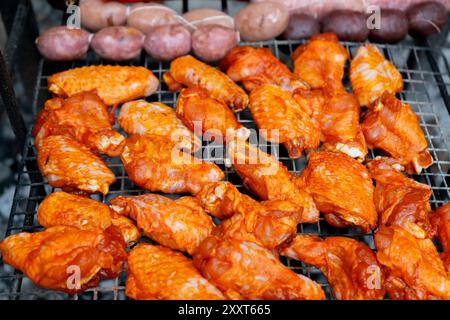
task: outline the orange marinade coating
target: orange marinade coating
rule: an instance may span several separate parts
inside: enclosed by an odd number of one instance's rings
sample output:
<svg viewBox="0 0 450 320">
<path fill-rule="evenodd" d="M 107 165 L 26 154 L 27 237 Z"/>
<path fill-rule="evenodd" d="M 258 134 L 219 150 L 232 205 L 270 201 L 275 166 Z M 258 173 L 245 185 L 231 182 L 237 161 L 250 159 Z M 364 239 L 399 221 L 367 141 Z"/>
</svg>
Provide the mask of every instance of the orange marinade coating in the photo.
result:
<svg viewBox="0 0 450 320">
<path fill-rule="evenodd" d="M 219 70 L 200 61 L 189 55 L 176 58 L 171 63 L 169 72 L 165 73 L 163 77 L 166 83 L 171 91 L 178 91 L 183 86 L 187 87 L 198 86 L 206 90 L 210 96 L 225 103 L 234 111 L 240 111 L 246 108 L 249 100 L 247 94 L 225 74 Z"/>
<path fill-rule="evenodd" d="M 73 139 L 63 136 L 50 136 L 43 139 L 41 146 L 38 150 L 37 159 L 38 166 L 43 176 L 46 177 L 50 185 L 56 188 L 62 188 L 65 190 L 78 190 L 89 193 L 93 193 L 100 192 L 105 195 L 109 192 L 109 187 L 116 179 L 113 173 L 99 157 L 94 154 L 86 147 Z"/>
<path fill-rule="evenodd" d="M 121 66 L 100 65 L 96 66 L 86 66 L 72 69 L 54 74 L 48 78 L 48 85 L 49 91 L 58 96 L 63 97 L 69 97 L 75 94 L 86 91 L 96 90 L 99 97 L 103 100 L 106 105 L 111 106 L 117 105 L 132 100 L 143 97 L 147 97 L 155 92 L 159 85 L 159 81 L 151 71 L 144 67 L 128 66 Z"/>
<path fill-rule="evenodd" d="M 140 244 L 133 248 L 129 254 L 126 287 L 126 295 L 132 299 L 141 300 L 221 300 L 225 298 L 221 292 L 204 278 L 203 278 L 190 259 L 180 253 L 164 247 L 147 244 Z"/>
<path fill-rule="evenodd" d="M 153 240 L 165 246 L 178 250 L 192 254 L 204 238 L 208 236 L 215 226 L 210 216 L 206 214 L 196 199 L 192 197 L 183 197 L 175 200 L 155 194 L 145 194 L 138 196 L 120 196 L 115 198 L 110 201 L 112 207 L 116 212 L 128 216 L 137 222 L 138 227 L 143 230 L 145 234 Z"/>
</svg>

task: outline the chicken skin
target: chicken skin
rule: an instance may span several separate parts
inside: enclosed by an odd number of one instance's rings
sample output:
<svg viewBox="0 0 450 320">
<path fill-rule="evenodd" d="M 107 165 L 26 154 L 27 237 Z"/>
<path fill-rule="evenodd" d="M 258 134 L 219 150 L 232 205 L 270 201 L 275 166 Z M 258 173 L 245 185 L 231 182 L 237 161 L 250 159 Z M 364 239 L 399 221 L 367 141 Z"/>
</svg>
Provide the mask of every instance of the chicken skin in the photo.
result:
<svg viewBox="0 0 450 320">
<path fill-rule="evenodd" d="M 316 149 L 320 142 L 320 131 L 318 123 L 310 114 L 310 110 L 297 102 L 288 91 L 285 91 L 279 87 L 269 84 L 265 84 L 252 91 L 250 95 L 250 109 L 253 117 L 260 131 L 265 140 L 275 143 L 282 143 L 286 148 L 290 158 L 296 159 L 301 157 L 303 150 L 308 149 Z"/>
<path fill-rule="evenodd" d="M 86 66 L 72 69 L 54 74 L 48 78 L 48 87 L 50 92 L 60 97 L 66 98 L 82 92 L 96 90 L 98 95 L 107 106 L 114 106 L 132 100 L 149 96 L 155 92 L 159 85 L 159 81 L 151 71 L 144 67 L 99 65 L 100 66 Z"/>
<path fill-rule="evenodd" d="M 236 137 L 238 139 L 246 140 L 250 134 L 249 130 L 238 122 L 233 112 L 228 108 L 226 104 L 209 96 L 206 90 L 199 87 L 189 87 L 191 88 L 182 89 L 177 101 L 176 108 L 176 113 L 181 120 L 190 130 L 198 135 L 202 135 L 203 139 L 207 141 L 215 141 L 221 143 L 225 142 L 230 138 Z"/>
<path fill-rule="evenodd" d="M 236 239 L 246 239 L 248 234 L 255 236 L 265 248 L 273 249 L 294 237 L 297 230 L 298 223 L 302 222 L 302 210 L 297 208 L 294 204 L 288 201 L 267 201 L 260 203 L 246 195 L 240 193 L 234 185 L 228 182 L 213 183 L 203 188 L 201 192 L 196 196 L 207 212 L 221 219 L 228 218 L 222 222 L 214 232 L 223 236 L 230 236 Z"/>
<path fill-rule="evenodd" d="M 233 166 L 237 173 L 241 178 L 244 185 L 262 200 L 284 200 L 292 202 L 298 210 L 302 210 L 302 221 L 306 223 L 313 223 L 319 221 L 319 212 L 310 194 L 303 189 L 298 187 L 294 182 L 293 177 L 289 172 L 285 166 L 272 156 L 264 152 L 257 147 L 244 143 L 237 143 L 234 141 L 229 144 L 228 155 Z"/>
<path fill-rule="evenodd" d="M 327 100 L 322 109 L 322 116 L 319 121 L 321 129 L 323 145 L 323 150 L 336 151 L 341 152 L 360 161 L 364 160 L 368 152 L 366 142 L 360 126 L 359 119 L 360 109 L 357 101 L 352 94 L 344 92 L 326 98 Z"/>
<path fill-rule="evenodd" d="M 359 122 L 360 108 L 358 102 L 353 95 L 344 91 L 331 94 L 327 93 L 327 90 L 317 89 L 313 90 L 297 90 L 293 96 L 302 109 L 307 110 L 320 129 L 320 139 L 323 143 L 323 150 L 326 150 L 344 153 L 363 162 L 367 154 L 367 147 L 363 133 Z"/>
<path fill-rule="evenodd" d="M 357 50 L 356 54 L 350 65 L 350 79 L 352 88 L 361 106 L 365 106 L 369 107 L 377 98 L 381 97 L 384 92 L 388 92 L 394 94 L 403 90 L 403 79 L 401 75 L 393 64 L 383 56 L 376 46 L 369 44 L 365 44 Z"/>
<path fill-rule="evenodd" d="M 227 297 L 238 299 L 248 299 L 293 300 L 302 299 L 319 300 L 324 299 L 324 292 L 319 284 L 302 275 L 295 273 L 287 268 L 267 249 L 263 247 L 256 242 L 228 237 L 223 238 L 215 236 L 210 236 L 204 240 L 194 255 L 193 259 L 195 265 L 205 278 L 224 292 Z"/>
<path fill-rule="evenodd" d="M 383 150 L 405 167 L 409 173 L 420 173 L 423 169 L 432 165 L 433 160 L 430 154 L 427 150 L 427 142 L 423 132 L 419 124 L 419 119 L 409 104 L 404 104 L 389 93 L 384 93 L 380 99 L 375 103 L 373 109 L 368 112 L 362 123 L 361 127 L 369 147 Z"/>
<path fill-rule="evenodd" d="M 431 217 L 431 224 L 435 227 L 438 238 L 443 250 L 441 257 L 448 272 L 450 272 L 450 204 L 446 204 L 436 209 L 433 213 Z"/>
<path fill-rule="evenodd" d="M 66 99 L 54 98 L 46 101 L 44 109 L 39 113 L 33 128 L 33 134 L 35 137 L 35 145 L 39 148 L 43 138 L 52 135 L 65 135 L 74 139 L 88 147 L 94 152 L 103 153 L 113 157 L 120 155 L 125 142 L 125 138 L 117 132 L 112 129 L 110 118 L 105 105 L 95 92 L 80 92 Z"/>
<path fill-rule="evenodd" d="M 119 230 L 127 244 L 131 244 L 137 241 L 139 237 L 139 231 L 132 221 L 125 217 L 117 214 L 105 204 L 88 198 L 63 192 L 54 192 L 47 196 L 40 205 L 37 212 L 37 220 L 39 224 L 46 228 L 56 226 L 71 226 L 83 230 L 105 230 L 111 226 L 115 226 Z"/>
<path fill-rule="evenodd" d="M 220 66 L 233 81 L 242 83 L 247 91 L 251 91 L 256 88 L 264 84 L 270 84 L 278 86 L 283 89 L 292 93 L 297 89 L 307 89 L 309 86 L 292 73 L 287 66 L 277 59 L 268 48 L 256 48 L 249 46 L 235 47 L 221 62 Z"/>
<path fill-rule="evenodd" d="M 362 231 L 367 232 L 375 228 L 377 223 L 377 213 L 375 209 L 373 197 L 374 193 L 374 188 L 368 172 L 364 165 L 342 153 L 336 153 L 324 151 L 310 153 L 308 161 L 308 165 L 302 173 L 297 182 L 298 185 L 304 185 L 306 189 L 312 196 L 320 212 L 324 214 L 325 220 L 331 225 L 337 227 L 348 227 L 350 226 L 359 227 Z"/>
<path fill-rule="evenodd" d="M 179 91 L 183 86 L 186 87 L 198 86 L 206 90 L 211 97 L 227 104 L 232 110 L 236 112 L 244 110 L 248 104 L 248 97 L 245 92 L 226 75 L 215 68 L 203 63 L 191 56 L 187 55 L 178 58 L 172 61 L 168 72 L 163 75 L 164 80 L 171 91 Z"/>
<path fill-rule="evenodd" d="M 22 232 L 8 237 L 0 243 L 0 249 L 4 262 L 20 270 L 35 284 L 44 288 L 70 293 L 81 292 L 89 288 L 97 286 L 100 280 L 107 278 L 115 278 L 123 269 L 127 256 L 123 239 L 119 232 L 113 226 L 104 231 L 98 230 L 81 230 L 75 227 L 59 226 L 49 228 L 43 231 L 35 233 Z"/>
<path fill-rule="evenodd" d="M 207 237 L 215 226 L 210 216 L 206 214 L 196 199 L 192 197 L 184 197 L 174 200 L 155 194 L 145 194 L 138 196 L 120 196 L 113 199 L 110 202 L 113 209 L 120 214 L 128 216 L 135 220 L 139 228 L 142 229 L 147 236 L 158 243 L 173 249 L 178 250 L 192 254 L 204 238 Z"/>
<path fill-rule="evenodd" d="M 349 57 L 347 50 L 340 44 L 337 36 L 333 33 L 325 33 L 311 37 L 308 43 L 299 47 L 293 52 L 292 57 L 294 64 L 294 74 L 309 85 L 313 89 L 326 89 L 328 93 L 342 92 L 345 91 L 342 81 L 344 74 L 344 70 L 345 64 Z"/>
<path fill-rule="evenodd" d="M 131 181 L 141 188 L 153 192 L 176 193 L 190 193 L 196 195 L 207 183 L 220 181 L 225 175 L 220 168 L 213 163 L 205 162 L 187 153 L 180 151 L 170 139 L 166 137 L 155 135 L 133 135 L 127 139 L 126 145 L 122 154 L 121 159 L 125 169 Z"/>
<path fill-rule="evenodd" d="M 118 119 L 118 123 L 121 128 L 130 135 L 136 134 L 143 135 L 148 134 L 159 135 L 169 137 L 182 149 L 192 153 L 201 147 L 201 142 L 182 122 L 177 116 L 173 108 L 158 102 L 148 102 L 144 100 L 138 100 L 125 103 L 121 107 Z"/>
<path fill-rule="evenodd" d="M 371 177 L 375 180 L 376 184 L 374 199 L 376 209 L 379 215 L 379 221 L 380 225 L 393 226 L 397 226 L 402 228 L 418 238 L 432 238 L 434 235 L 434 230 L 430 222 L 430 208 L 429 201 L 431 194 L 431 188 L 427 185 L 419 183 L 403 175 L 403 168 L 395 159 L 383 157 L 378 157 L 367 164 Z"/>
<path fill-rule="evenodd" d="M 294 259 L 302 261 L 307 264 L 313 265 L 319 268 L 327 278 L 335 296 L 339 300 L 377 300 L 382 299 L 384 295 L 383 280 L 383 273 L 381 267 L 377 262 L 375 254 L 368 246 L 363 243 L 350 238 L 342 237 L 328 237 L 324 239 L 315 236 L 305 235 L 299 235 L 285 248 L 281 251 L 281 255 Z"/>
<path fill-rule="evenodd" d="M 303 108 L 309 108 L 312 116 L 319 123 L 324 150 L 339 151 L 363 162 L 367 153 L 367 146 L 359 122 L 360 110 L 358 102 L 352 94 L 346 92 L 342 82 L 345 64 L 349 57 L 347 51 L 339 42 L 337 36 L 333 33 L 326 33 L 315 36 L 305 45 L 299 47 L 293 54 L 293 58 L 295 66 L 294 72 L 311 86 L 314 90 L 296 90 L 294 97 Z"/>
<path fill-rule="evenodd" d="M 450 299 L 450 279 L 436 248 L 430 239 L 419 239 L 402 228 L 395 226 L 389 227 L 385 226 L 381 226 L 376 234 L 374 238 L 377 251 L 377 258 L 380 264 L 384 266 L 387 274 L 387 278 L 385 286 L 390 298 L 400 300 L 409 299 L 407 300 Z"/>
<path fill-rule="evenodd" d="M 220 300 L 225 299 L 224 295 L 213 285 L 203 278 L 197 270 L 190 259 L 186 258 L 183 254 L 161 246 L 156 246 L 142 243 L 133 248 L 129 254 L 128 261 L 128 267 L 125 293 L 128 297 L 138 300 Z"/>
<path fill-rule="evenodd" d="M 116 179 L 113 173 L 100 158 L 93 154 L 88 148 L 76 141 L 68 137 L 58 135 L 44 138 L 38 150 L 37 161 L 40 172 L 47 178 L 48 182 L 52 187 L 61 188 L 66 191 L 79 191 L 87 193 L 93 193 L 100 192 L 105 195 L 109 192 L 109 187 Z"/>
</svg>

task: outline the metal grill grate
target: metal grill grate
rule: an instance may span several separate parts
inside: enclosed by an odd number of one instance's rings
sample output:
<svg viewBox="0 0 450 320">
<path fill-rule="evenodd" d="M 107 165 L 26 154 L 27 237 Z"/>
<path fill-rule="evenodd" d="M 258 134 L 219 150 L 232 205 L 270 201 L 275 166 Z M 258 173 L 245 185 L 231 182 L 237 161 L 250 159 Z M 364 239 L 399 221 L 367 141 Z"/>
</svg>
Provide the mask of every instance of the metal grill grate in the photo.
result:
<svg viewBox="0 0 450 320">
<path fill-rule="evenodd" d="M 433 208 L 450 200 L 450 165 L 449 142 L 446 137 L 447 132 L 440 124 L 443 117 L 448 115 L 444 108 L 448 98 L 447 86 L 450 84 L 448 63 L 442 53 L 429 48 L 403 44 L 405 45 L 380 45 L 379 47 L 388 58 L 392 60 L 404 77 L 405 90 L 399 95 L 404 102 L 410 103 L 420 118 L 420 123 L 428 142 L 430 152 L 434 160 L 433 166 L 425 170 L 422 174 L 413 177 L 418 181 L 430 185 L 432 189 L 431 205 Z M 44 197 L 54 191 L 42 177 L 36 166 L 36 153 L 31 135 L 29 134 L 18 174 L 18 181 L 6 235 L 27 231 L 33 232 L 39 230 L 35 217 L 37 207 Z M 0 299 L 34 299 L 38 298 L 53 299 L 125 299 L 125 271 L 117 279 L 104 281 L 98 287 L 77 295 L 70 295 L 38 288 L 19 272 L 4 264 L 0 257 Z M 108 63 L 99 59 L 90 51 L 85 60 L 69 63 L 52 63 L 42 60 L 38 63 L 40 72 L 35 89 L 34 110 L 40 109 L 46 99 L 50 98 L 47 88 L 47 78 L 53 73 L 80 66 L 102 64 Z M 110 192 L 106 197 L 95 195 L 96 199 L 106 203 L 112 198 L 121 195 L 137 195 L 145 192 L 129 181 L 119 158 L 104 158 L 107 164 L 117 176 L 117 180 L 110 188 Z M 364 234 L 355 230 L 332 228 L 322 220 L 317 223 L 299 225 L 298 232 L 326 236 L 342 235 L 352 237 L 367 244 L 374 249 L 372 233 Z M 329 299 L 334 298 L 325 278 L 318 269 L 300 262 L 282 258 L 283 263 L 296 272 L 306 275 L 322 285 Z M 289 56 L 301 42 L 275 41 L 254 43 L 250 45 L 270 48 L 279 59 L 291 66 Z M 169 64 L 155 61 L 143 53 L 140 58 L 126 64 L 145 66 L 153 71 L 161 81 L 163 72 L 168 70 Z M 177 94 L 169 92 L 162 81 L 157 93 L 146 99 L 150 101 L 159 101 L 171 106 L 176 102 Z M 305 165 L 305 159 L 293 160 L 289 159 L 284 148 L 280 147 L 279 154 L 274 154 L 293 172 L 301 172 Z M 244 193 L 241 180 L 233 170 L 220 164 L 225 173 L 225 179 L 234 183 Z M 238 120 L 249 128 L 255 128 L 250 112 L 247 110 L 236 115 Z M 352 56 L 360 44 L 354 43 L 343 43 Z M 223 161 L 220 157 L 211 157 L 210 161 Z M 350 90 L 347 77 L 344 82 Z M 371 152 L 369 157 L 375 157 L 376 153 Z"/>
</svg>

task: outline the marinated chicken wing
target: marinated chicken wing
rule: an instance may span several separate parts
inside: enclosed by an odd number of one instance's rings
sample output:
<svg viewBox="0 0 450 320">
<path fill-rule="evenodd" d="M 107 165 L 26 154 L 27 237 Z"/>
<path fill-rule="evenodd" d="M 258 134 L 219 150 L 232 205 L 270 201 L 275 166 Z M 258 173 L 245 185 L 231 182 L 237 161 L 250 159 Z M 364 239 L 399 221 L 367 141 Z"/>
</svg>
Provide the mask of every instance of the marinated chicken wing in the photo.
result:
<svg viewBox="0 0 450 320">
<path fill-rule="evenodd" d="M 311 223 L 317 222 L 319 218 L 319 212 L 310 194 L 296 185 L 293 181 L 293 177 L 289 172 L 285 166 L 272 156 L 264 152 L 257 147 L 252 146 L 247 143 L 237 143 L 234 141 L 229 144 L 228 154 L 235 170 L 241 178 L 245 186 L 256 194 L 261 200 L 286 200 L 291 202 L 296 206 L 298 210 L 302 209 L 302 221 Z"/>
<path fill-rule="evenodd" d="M 119 213 L 130 217 L 137 222 L 138 227 L 143 230 L 148 237 L 157 242 L 170 248 L 186 252 L 192 254 L 204 238 L 207 237 L 215 226 L 210 216 L 206 214 L 196 199 L 191 197 L 183 197 L 175 200 L 154 194 L 145 194 L 138 196 L 120 196 L 115 198 L 110 201 L 112 209 Z"/>
<path fill-rule="evenodd" d="M 198 150 L 201 146 L 201 141 L 183 124 L 181 120 L 177 118 L 176 112 L 170 107 L 158 102 L 148 102 L 144 100 L 138 100 L 125 103 L 121 107 L 118 119 L 119 126 L 130 135 L 135 134 L 143 135 L 148 134 L 159 135 L 168 137 L 184 150 L 192 152 Z"/>
<path fill-rule="evenodd" d="M 377 98 L 381 97 L 384 92 L 388 92 L 394 94 L 403 90 L 403 80 L 401 75 L 393 64 L 383 56 L 376 46 L 369 44 L 365 44 L 357 50 L 356 54 L 350 65 L 350 79 L 352 88 L 361 106 L 370 106 Z"/>
<path fill-rule="evenodd" d="M 119 232 L 113 226 L 104 231 L 98 230 L 81 230 L 75 227 L 59 226 L 49 228 L 43 231 L 35 233 L 22 232 L 8 237 L 0 243 L 0 249 L 4 262 L 23 272 L 32 282 L 41 287 L 71 293 L 80 292 L 92 287 L 96 287 L 101 279 L 117 277 L 123 269 L 127 256 L 123 239 Z"/>
<path fill-rule="evenodd" d="M 387 274 L 386 289 L 391 299 L 411 299 L 416 300 L 439 299 L 450 300 L 450 279 L 436 248 L 430 239 L 419 239 L 407 231 L 399 227 L 393 226 L 391 227 L 381 226 L 374 237 L 377 250 L 377 258 L 380 264 L 384 266 Z"/>
<path fill-rule="evenodd" d="M 38 167 L 44 177 L 45 176 L 52 187 L 59 188 L 70 191 L 80 191 L 90 193 L 100 192 L 105 195 L 109 192 L 109 187 L 116 179 L 113 173 L 100 158 L 93 154 L 88 148 L 71 138 L 57 135 L 59 136 L 50 136 L 43 139 L 38 151 L 37 158 Z"/>
<path fill-rule="evenodd" d="M 279 87 L 269 84 L 265 84 L 252 91 L 250 95 L 250 109 L 253 117 L 260 131 L 265 140 L 275 143 L 282 143 L 286 148 L 290 158 L 296 159 L 301 157 L 303 150 L 308 149 L 316 149 L 320 142 L 320 130 L 318 122 L 311 116 L 310 109 L 305 107 L 297 102 L 288 91 L 285 91 Z"/>
<path fill-rule="evenodd" d="M 427 149 L 427 142 L 423 133 L 420 127 L 418 118 L 409 104 L 404 104 L 389 93 L 384 93 L 380 99 L 375 103 L 373 109 L 369 111 L 362 123 L 361 127 L 369 147 L 381 149 L 397 160 L 401 165 L 405 166 L 408 172 L 413 172 L 420 173 L 424 167 L 426 168 L 433 164 L 433 159 Z"/>
<path fill-rule="evenodd" d="M 450 272 L 450 204 L 446 204 L 436 209 L 433 213 L 431 219 L 432 225 L 435 227 L 438 238 L 443 250 L 443 252 L 441 256 L 445 266 L 448 272 Z"/>
<path fill-rule="evenodd" d="M 227 237 L 223 238 L 215 236 L 210 236 L 204 240 L 194 255 L 194 263 L 206 279 L 215 285 L 229 297 L 240 299 L 282 299 L 286 300 L 305 299 L 317 300 L 324 299 L 324 293 L 321 286 L 303 275 L 297 274 L 287 268 L 268 250 L 255 242 Z"/>
<path fill-rule="evenodd" d="M 58 96 L 63 97 L 69 97 L 78 93 L 86 91 L 96 90 L 99 96 L 107 106 L 114 106 L 124 102 L 151 95 L 155 92 L 159 85 L 159 81 L 150 70 L 143 67 L 127 66 L 118 66 L 100 65 L 98 66 L 86 66 L 77 68 L 54 74 L 48 78 L 48 85 L 49 91 Z"/>
<path fill-rule="evenodd" d="M 167 137 L 155 135 L 133 135 L 127 139 L 126 145 L 121 156 L 122 162 L 131 181 L 137 185 L 147 190 L 154 192 L 160 191 L 167 193 L 188 193 L 197 194 L 207 183 L 220 181 L 225 175 L 218 166 L 212 163 L 205 162 L 191 155 L 178 150 L 173 142 Z"/>
<path fill-rule="evenodd" d="M 203 139 L 223 142 L 227 141 L 227 137 L 236 137 L 243 140 L 247 139 L 250 133 L 248 129 L 238 122 L 233 112 L 224 103 L 209 96 L 206 90 L 199 87 L 192 87 L 190 88 L 182 89 L 177 101 L 176 108 L 177 115 L 190 130 L 198 135 L 202 135 Z"/>
<path fill-rule="evenodd" d="M 320 129 L 320 139 L 323 143 L 323 150 L 338 151 L 346 154 L 353 158 L 357 158 L 359 161 L 363 161 L 367 154 L 367 148 L 363 133 L 362 133 L 359 121 L 360 109 L 358 102 L 352 94 L 343 91 L 335 93 L 331 95 L 324 90 L 317 89 L 312 91 L 306 90 L 297 90 L 293 97 L 303 109 L 308 110 L 312 118 L 317 122 Z"/>
<path fill-rule="evenodd" d="M 376 184 L 374 199 L 376 209 L 379 215 L 379 221 L 380 225 L 393 226 L 397 226 L 402 228 L 418 238 L 432 238 L 434 235 L 434 231 L 429 219 L 431 211 L 429 201 L 431 194 L 431 188 L 427 185 L 419 183 L 407 177 L 402 174 L 403 167 L 395 160 L 391 158 L 378 157 L 367 164 L 371 177 L 375 180 Z"/>
<path fill-rule="evenodd" d="M 171 91 L 178 91 L 184 86 L 189 87 L 194 86 L 198 86 L 206 90 L 211 97 L 224 102 L 235 112 L 243 110 L 248 106 L 248 97 L 245 92 L 226 75 L 219 70 L 201 62 L 189 55 L 175 59 L 171 63 L 170 70 L 163 75 L 164 80 Z"/>
<path fill-rule="evenodd" d="M 342 81 L 344 74 L 344 70 L 345 64 L 349 57 L 347 50 L 340 44 L 337 36 L 333 33 L 324 33 L 311 38 L 308 43 L 299 47 L 293 52 L 292 57 L 294 64 L 294 74 L 307 83 L 312 89 L 325 89 L 330 93 L 341 92 L 345 91 Z"/>
<path fill-rule="evenodd" d="M 364 165 L 342 153 L 336 153 L 324 151 L 310 153 L 307 166 L 300 176 L 299 184 L 304 185 L 306 189 L 312 196 L 320 212 L 324 214 L 325 220 L 330 224 L 337 227 L 342 227 L 353 226 L 358 227 L 367 232 L 375 228 L 377 223 L 377 213 L 375 209 L 373 197 L 374 192 L 374 188 L 368 172 Z"/>
<path fill-rule="evenodd" d="M 97 152 L 104 153 L 112 157 L 120 155 L 125 142 L 125 138 L 117 132 L 112 129 L 110 118 L 105 105 L 95 92 L 82 92 L 74 95 L 67 99 L 55 98 L 46 101 L 44 109 L 39 113 L 35 124 L 33 128 L 33 134 L 35 137 L 35 145 L 39 148 L 43 138 L 52 135 L 65 135 L 74 139 L 89 147 L 92 151 Z"/>
<path fill-rule="evenodd" d="M 183 254 L 161 246 L 155 246 L 148 244 L 139 244 L 129 253 L 128 262 L 128 268 L 125 294 L 132 299 L 145 300 L 220 300 L 225 298 L 221 292 L 204 278 L 201 275 L 197 270 L 190 259 L 186 258 Z"/>
<path fill-rule="evenodd" d="M 294 204 L 288 201 L 267 201 L 260 203 L 246 195 L 240 193 L 235 186 L 228 182 L 213 183 L 203 188 L 201 192 L 196 196 L 207 212 L 221 219 L 228 218 L 222 222 L 214 232 L 223 236 L 230 236 L 236 239 L 246 239 L 249 234 L 255 236 L 265 248 L 273 249 L 294 237 L 297 230 L 298 223 L 302 222 L 302 209 L 298 209 Z"/>
<path fill-rule="evenodd" d="M 363 161 L 367 154 L 367 146 L 359 122 L 360 109 L 357 101 L 352 94 L 344 92 L 326 98 L 327 100 L 322 110 L 322 116 L 319 121 L 324 143 L 323 150 L 338 151 L 344 153 L 353 158 Z"/>
<path fill-rule="evenodd" d="M 76 227 L 83 230 L 105 230 L 111 226 L 117 227 L 127 244 L 130 244 L 137 241 L 139 237 L 139 231 L 135 225 L 126 217 L 117 214 L 105 204 L 88 198 L 63 192 L 54 192 L 47 196 L 40 205 L 37 212 L 37 220 L 39 224 L 46 228 L 56 226 L 69 226 Z"/>
<path fill-rule="evenodd" d="M 317 267 L 324 273 L 333 291 L 335 297 L 339 300 L 369 300 L 382 299 L 384 295 L 383 278 L 383 273 L 381 267 L 377 262 L 375 254 L 368 246 L 363 243 L 350 238 L 342 237 L 328 237 L 324 239 L 315 236 L 305 235 L 299 235 L 285 248 L 281 252 L 282 255 L 292 258 Z"/>
<path fill-rule="evenodd" d="M 288 67 L 276 58 L 268 48 L 254 48 L 250 46 L 235 47 L 221 62 L 221 67 L 233 81 L 242 83 L 248 92 L 264 84 L 272 84 L 292 93 L 297 89 L 307 89 L 308 85 L 302 81 L 290 71 Z"/>
</svg>

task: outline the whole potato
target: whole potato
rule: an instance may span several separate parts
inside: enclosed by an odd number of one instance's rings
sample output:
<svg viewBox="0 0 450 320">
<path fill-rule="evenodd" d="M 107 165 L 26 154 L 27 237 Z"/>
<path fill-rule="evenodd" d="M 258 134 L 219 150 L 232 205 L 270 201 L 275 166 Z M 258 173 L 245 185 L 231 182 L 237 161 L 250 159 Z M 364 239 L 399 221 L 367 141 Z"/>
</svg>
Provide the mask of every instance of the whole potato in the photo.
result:
<svg viewBox="0 0 450 320">
<path fill-rule="evenodd" d="M 374 29 L 370 30 L 370 39 L 376 42 L 387 43 L 395 43 L 400 41 L 404 39 L 408 33 L 409 25 L 408 19 L 405 13 L 399 10 L 391 9 L 382 9 L 380 13 L 381 14 L 380 27 L 379 29 Z"/>
<path fill-rule="evenodd" d="M 358 42 L 366 40 L 369 35 L 369 31 L 367 27 L 365 14 L 348 10 L 337 10 L 330 13 L 322 19 L 323 28 L 323 32 L 333 32 L 337 34 L 340 40 L 347 41 L 353 41 Z"/>
<path fill-rule="evenodd" d="M 154 3 L 142 3 L 140 4 L 136 4 L 131 6 L 127 21 L 128 26 L 134 27 L 139 30 L 145 34 L 147 34 L 152 31 L 152 29 L 159 26 L 173 24 L 177 24 L 181 22 L 177 17 L 177 13 L 172 9 L 163 5 Z"/>
<path fill-rule="evenodd" d="M 235 30 L 230 28 L 219 25 L 205 25 L 198 28 L 192 35 L 192 48 L 195 55 L 201 60 L 207 62 L 212 62 L 220 60 L 226 56 L 238 43 L 238 36 Z"/>
<path fill-rule="evenodd" d="M 235 19 L 236 28 L 239 30 L 241 38 L 246 41 L 262 41 L 269 40 L 278 36 L 286 29 L 289 19 L 289 13 L 287 8 L 282 3 L 268 2 L 262 2 L 260 3 L 253 3 L 237 12 Z"/>
<path fill-rule="evenodd" d="M 207 25 L 215 24 L 234 29 L 234 19 L 230 16 L 221 11 L 205 8 L 199 8 L 201 9 L 196 9 L 186 12 L 183 16 L 184 19 L 194 26 L 199 27 Z"/>
<path fill-rule="evenodd" d="M 418 38 L 425 37 L 437 32 L 440 32 L 442 28 L 447 22 L 448 19 L 446 7 L 440 3 L 431 1 L 418 4 L 412 6 L 408 9 L 407 14 L 409 21 L 410 28 L 409 33 L 414 37 Z"/>
<path fill-rule="evenodd" d="M 282 35 L 283 38 L 289 40 L 296 40 L 308 38 L 316 34 L 320 33 L 320 25 L 317 19 L 310 15 L 305 14 L 301 13 L 295 13 L 290 16 L 288 25 L 286 29 Z"/>
<path fill-rule="evenodd" d="M 124 25 L 126 21 L 127 17 L 127 10 L 125 5 L 121 3 L 115 2 L 111 2 L 99 0 L 84 0 L 80 2 L 80 18 L 82 26 L 88 29 L 93 31 L 97 31 L 108 26 Z"/>
<path fill-rule="evenodd" d="M 90 34 L 82 29 L 69 28 L 65 26 L 58 26 L 50 29 L 45 32 L 36 39 L 36 44 L 39 51 L 45 58 L 55 61 L 65 61 L 83 58 L 89 47 Z"/>
<path fill-rule="evenodd" d="M 107 27 L 97 32 L 94 36 L 91 42 L 91 48 L 101 57 L 105 59 L 116 61 L 130 60 L 136 57 L 140 54 L 143 45 L 144 35 L 138 30 L 134 28 L 125 26 L 114 26 L 112 27 Z"/>
<path fill-rule="evenodd" d="M 177 24 L 179 25 L 167 25 L 155 27 L 152 32 L 147 35 L 144 41 L 144 48 L 149 55 L 159 60 L 172 60 L 180 56 L 188 54 L 191 49 L 191 34 L 184 26 Z"/>
</svg>

